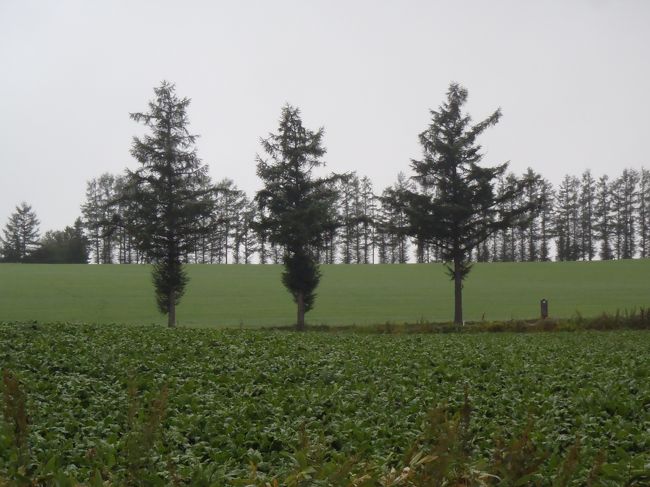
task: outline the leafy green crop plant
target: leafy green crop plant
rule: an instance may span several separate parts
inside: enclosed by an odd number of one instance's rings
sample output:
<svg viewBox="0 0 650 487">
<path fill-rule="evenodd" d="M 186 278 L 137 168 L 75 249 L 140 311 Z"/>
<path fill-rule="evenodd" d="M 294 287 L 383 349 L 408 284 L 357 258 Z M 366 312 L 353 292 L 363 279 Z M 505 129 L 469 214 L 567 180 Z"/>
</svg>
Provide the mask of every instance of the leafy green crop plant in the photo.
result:
<svg viewBox="0 0 650 487">
<path fill-rule="evenodd" d="M 0 454 L 0 459 L 5 464 L 4 468 L 8 471 L 10 476 L 16 479 L 17 484 L 29 484 L 28 437 L 28 420 L 25 403 L 26 399 L 17 377 L 9 370 L 3 369 L 2 373 L 3 391 L 3 412 L 4 426 L 0 443 L 2 447 Z"/>
<path fill-rule="evenodd" d="M 142 407 L 135 384 L 131 383 L 128 388 L 128 396 L 129 402 L 127 420 L 127 432 L 123 439 L 123 454 L 126 467 L 126 484 L 135 486 L 166 485 L 159 476 L 155 475 L 156 470 L 153 458 L 156 454 L 155 447 L 162 437 L 163 423 L 168 402 L 169 390 L 167 386 L 163 386 L 158 395 L 152 398 L 146 408 Z"/>
<path fill-rule="evenodd" d="M 6 485 L 65 485 L 112 486 L 175 485 L 204 487 L 247 486 L 419 487 L 432 485 L 499 486 L 523 485 L 556 486 L 647 486 L 650 473 L 650 407 L 650 335 L 645 331 L 620 330 L 604 333 L 580 330 L 526 333 L 413 333 L 398 324 L 394 334 L 360 333 L 285 333 L 249 330 L 169 329 L 153 326 L 110 326 L 57 323 L 33 325 L 0 324 L 0 360 L 6 372 L 1 387 L 3 411 L 0 433 L 0 477 Z"/>
</svg>

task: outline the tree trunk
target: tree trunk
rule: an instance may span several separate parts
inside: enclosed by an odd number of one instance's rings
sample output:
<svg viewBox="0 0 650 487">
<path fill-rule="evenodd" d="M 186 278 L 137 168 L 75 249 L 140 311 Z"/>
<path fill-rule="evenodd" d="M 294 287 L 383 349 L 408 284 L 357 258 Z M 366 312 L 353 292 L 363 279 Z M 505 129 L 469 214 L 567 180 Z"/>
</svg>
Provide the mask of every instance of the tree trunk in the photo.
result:
<svg viewBox="0 0 650 487">
<path fill-rule="evenodd" d="M 459 325 L 463 323 L 462 295 L 462 275 L 461 262 L 460 258 L 456 257 L 454 259 L 454 299 L 455 303 L 454 314 L 454 323 Z"/>
<path fill-rule="evenodd" d="M 168 309 L 168 328 L 176 328 L 176 313 L 175 292 L 171 291 L 169 298 Z"/>
<path fill-rule="evenodd" d="M 297 322 L 296 326 L 298 331 L 305 331 L 305 313 L 304 296 L 302 292 L 297 293 Z"/>
</svg>

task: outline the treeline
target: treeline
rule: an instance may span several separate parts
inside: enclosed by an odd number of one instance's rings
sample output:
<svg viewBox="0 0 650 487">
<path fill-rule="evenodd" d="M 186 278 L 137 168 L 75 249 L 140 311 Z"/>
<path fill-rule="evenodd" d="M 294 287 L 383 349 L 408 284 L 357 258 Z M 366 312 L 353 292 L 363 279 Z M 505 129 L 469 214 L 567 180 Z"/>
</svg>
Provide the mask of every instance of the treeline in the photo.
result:
<svg viewBox="0 0 650 487">
<path fill-rule="evenodd" d="M 541 199 L 543 205 L 531 221 L 517 227 L 495 233 L 475 250 L 472 260 L 482 262 L 497 262 L 650 258 L 650 170 L 625 169 L 618 177 L 611 179 L 606 175 L 596 179 L 588 170 L 580 176 L 566 176 L 557 188 L 539 174 L 529 168 L 523 177 L 530 183 L 519 197 L 523 202 Z M 408 237 L 408 206 L 402 195 L 414 184 L 401 172 L 394 184 L 380 192 L 376 191 L 371 180 L 353 173 L 335 183 L 339 197 L 330 209 L 334 222 L 317 254 L 320 263 L 366 264 L 379 263 L 435 262 L 441 260 L 436 246 Z M 283 249 L 268 243 L 265 233 L 254 224 L 262 217 L 256 204 L 228 178 L 214 185 L 206 178 L 205 189 L 211 196 L 211 216 L 201 223 L 208 231 L 201 236 L 194 252 L 185 256 L 187 263 L 282 263 Z M 129 207 L 122 206 L 125 176 L 105 174 L 88 182 L 82 220 L 90 246 L 93 263 L 145 263 L 147 259 L 136 251 L 129 228 Z M 505 191 L 514 175 L 503 177 L 497 187 L 497 192 Z"/>
<path fill-rule="evenodd" d="M 23 202 L 15 208 L 0 237 L 0 260 L 4 262 L 17 263 L 88 263 L 89 259 L 88 241 L 85 235 L 84 225 L 81 219 L 77 218 L 72 226 L 66 226 L 63 230 L 47 231 L 44 235 L 40 235 L 39 226 L 40 222 L 31 206 Z"/>
<path fill-rule="evenodd" d="M 606 175 L 596 178 L 589 170 L 578 176 L 566 175 L 557 188 L 531 168 L 522 176 L 531 183 L 519 197 L 522 201 L 542 198 L 542 206 L 531 221 L 517 227 L 495 233 L 473 252 L 472 260 L 480 262 L 561 261 L 650 258 L 650 169 L 626 169 L 614 179 Z M 85 202 L 81 205 L 81 217 L 64 229 L 40 235 L 38 218 L 30 206 L 24 203 L 16 207 L 0 237 L 3 262 L 99 263 L 145 263 L 149 261 L 135 246 L 133 212 L 125 175 L 104 174 L 87 182 Z M 320 263 L 367 264 L 378 263 L 435 262 L 441 259 L 435 246 L 408 236 L 408 206 L 402 196 L 414 183 L 401 172 L 394 184 L 378 192 L 369 178 L 352 173 L 334 183 L 339 197 L 330 209 L 333 223 L 317 255 Z M 186 263 L 226 264 L 231 263 L 282 263 L 283 249 L 271 244 L 257 223 L 261 216 L 259 206 L 229 178 L 215 184 L 206 176 L 201 184 L 209 196 L 211 214 L 200 223 L 204 230 L 195 245 L 195 251 L 184 256 Z M 513 175 L 503 177 L 496 191 L 504 191 Z"/>
</svg>

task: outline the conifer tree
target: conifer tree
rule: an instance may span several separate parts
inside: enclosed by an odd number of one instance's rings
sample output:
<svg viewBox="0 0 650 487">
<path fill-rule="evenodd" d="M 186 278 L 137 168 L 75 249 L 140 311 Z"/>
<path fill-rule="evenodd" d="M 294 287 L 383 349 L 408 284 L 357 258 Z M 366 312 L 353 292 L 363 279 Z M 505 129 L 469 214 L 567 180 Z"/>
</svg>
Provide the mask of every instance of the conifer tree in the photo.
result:
<svg viewBox="0 0 650 487">
<path fill-rule="evenodd" d="M 25 262 L 33 251 L 37 248 L 39 239 L 39 221 L 31 206 L 24 202 L 15 207 L 15 211 L 11 215 L 3 231 L 3 236 L 0 240 L 0 247 L 2 255 L 4 261 L 16 263 L 21 262 Z"/>
<path fill-rule="evenodd" d="M 539 230 L 540 250 L 539 257 L 541 261 L 548 261 L 552 259 L 550 245 L 554 232 L 554 208 L 555 192 L 551 182 L 543 178 L 540 184 L 540 193 Z"/>
<path fill-rule="evenodd" d="M 540 252 L 539 243 L 541 239 L 540 234 L 540 229 L 541 211 L 523 228 L 526 253 L 525 260 L 522 255 L 522 260 L 533 261 L 540 260 Z M 526 202 L 533 205 L 539 202 L 543 201 L 543 179 L 541 175 L 532 170 L 532 168 L 528 168 L 524 176 L 527 182 L 524 194 L 524 198 Z"/>
<path fill-rule="evenodd" d="M 617 234 L 616 244 L 617 254 L 617 258 L 630 259 L 634 257 L 636 252 L 636 242 L 637 208 L 639 195 L 637 186 L 639 181 L 639 174 L 636 170 L 630 169 L 625 169 L 622 174 L 615 182 L 616 189 L 613 200 L 614 204 L 615 222 L 615 226 Z"/>
<path fill-rule="evenodd" d="M 154 88 L 155 99 L 149 102 L 149 110 L 144 113 L 133 113 L 129 116 L 135 121 L 143 123 L 151 132 L 141 138 L 134 136 L 131 153 L 141 165 L 136 171 L 128 171 L 129 182 L 133 189 L 135 225 L 133 231 L 137 244 L 153 263 L 153 279 L 158 307 L 161 312 L 168 315 L 168 326 L 176 327 L 176 306 L 183 295 L 188 278 L 182 264 L 187 255 L 195 249 L 198 235 L 204 230 L 199 221 L 210 215 L 211 201 L 205 186 L 207 167 L 201 163 L 194 146 L 197 136 L 189 133 L 187 111 L 190 99 L 177 97 L 173 83 L 163 82 L 158 88 Z"/>
<path fill-rule="evenodd" d="M 415 172 L 414 180 L 419 184 L 420 191 L 409 193 L 411 229 L 413 235 L 430 241 L 440 249 L 448 271 L 454 283 L 454 322 L 459 324 L 463 322 L 462 285 L 471 268 L 469 260 L 473 250 L 495 232 L 515 226 L 526 220 L 536 205 L 520 205 L 499 212 L 498 207 L 508 207 L 507 202 L 516 201 L 525 188 L 525 182 L 517 180 L 500 195 L 495 195 L 494 182 L 506 171 L 507 163 L 490 168 L 479 166 L 483 156 L 477 139 L 487 128 L 496 124 L 502 114 L 498 110 L 481 122 L 472 126 L 470 116 L 461 111 L 467 99 L 467 90 L 452 82 L 447 93 L 447 99 L 437 111 L 431 110 L 432 120 L 428 128 L 420 134 L 420 142 L 423 148 L 423 160 L 412 160 L 412 167 Z"/>
<path fill-rule="evenodd" d="M 398 263 L 402 264 L 408 262 L 409 258 L 409 248 L 408 235 L 409 231 L 408 200 L 408 195 L 412 193 L 414 187 L 412 183 L 403 172 L 398 173 L 396 184 L 385 189 L 380 199 L 384 209 L 383 231 L 387 234 L 388 252 L 388 261 L 393 264 Z"/>
<path fill-rule="evenodd" d="M 603 175 L 598 181 L 596 193 L 596 229 L 600 246 L 599 256 L 603 260 L 611 260 L 613 257 L 613 252 L 611 242 L 613 222 L 612 221 L 612 207 L 610 183 L 607 175 Z"/>
<path fill-rule="evenodd" d="M 374 263 L 374 239 L 375 227 L 376 197 L 374 194 L 372 182 L 366 175 L 361 179 L 360 186 L 361 210 L 361 219 L 360 223 L 361 227 L 362 253 L 363 253 L 362 262 L 365 264 Z"/>
<path fill-rule="evenodd" d="M 89 236 L 93 255 L 93 259 L 95 263 L 109 264 L 113 262 L 114 244 L 116 227 L 115 216 L 120 216 L 116 206 L 121 199 L 120 190 L 124 191 L 124 180 L 109 173 L 105 173 L 87 182 L 86 193 L 86 200 L 81 208 L 83 217 L 84 226 Z"/>
<path fill-rule="evenodd" d="M 377 261 L 381 264 L 391 263 L 391 230 L 390 231 L 391 210 L 387 204 L 389 195 L 388 190 L 390 189 L 386 187 L 378 198 L 379 206 L 375 215 L 375 231 L 373 245 L 377 250 Z"/>
<path fill-rule="evenodd" d="M 212 245 L 213 257 L 217 263 L 224 263 L 228 264 L 231 256 L 236 260 L 239 260 L 239 256 L 235 258 L 235 252 L 240 251 L 234 247 L 238 245 L 237 232 L 241 230 L 239 221 L 246 205 L 245 195 L 244 192 L 238 189 L 233 180 L 226 178 L 216 184 L 214 192 L 215 196 L 214 211 L 214 216 L 215 224 L 213 228 L 212 239 Z"/>
<path fill-rule="evenodd" d="M 217 213 L 217 189 L 212 183 L 211 179 L 206 173 L 197 184 L 200 193 L 206 193 L 206 203 L 210 209 L 209 214 L 204 214 L 197 218 L 198 231 L 195 236 L 195 243 L 193 246 L 193 256 L 188 255 L 187 260 L 195 263 L 210 264 L 214 263 L 215 252 L 213 235 L 219 231 L 219 225 Z"/>
<path fill-rule="evenodd" d="M 128 178 L 124 175 L 119 175 L 114 178 L 113 190 L 115 194 L 114 200 L 110 206 L 111 215 L 110 222 L 113 244 L 116 248 L 117 260 L 120 264 L 138 262 L 138 254 L 135 250 L 135 244 L 130 229 L 129 214 L 131 210 L 131 200 L 127 196 L 127 192 L 129 188 Z"/>
<path fill-rule="evenodd" d="M 497 233 L 499 250 L 498 255 L 498 261 L 503 262 L 511 262 L 515 260 L 514 250 L 513 250 L 515 243 L 512 233 L 513 227 L 501 228 Z M 507 193 L 509 187 L 509 183 L 512 179 L 507 176 L 502 175 L 498 177 L 496 185 L 496 191 L 497 197 L 500 197 Z M 515 202 L 511 199 L 502 201 L 496 208 L 500 213 L 504 213 L 508 211 L 509 207 L 513 205 Z M 484 218 L 488 218 L 486 215 Z"/>
<path fill-rule="evenodd" d="M 581 255 L 582 259 L 592 261 L 596 254 L 594 229 L 595 211 L 596 182 L 588 169 L 582 174 L 579 200 L 581 233 Z"/>
<path fill-rule="evenodd" d="M 340 254 L 342 264 L 350 264 L 356 262 L 355 244 L 356 240 L 356 228 L 358 220 L 358 216 L 355 210 L 355 197 L 359 191 L 359 181 L 355 173 L 349 178 L 343 179 L 338 186 L 339 197 L 338 206 L 339 216 L 341 224 L 340 241 L 341 247 Z"/>
<path fill-rule="evenodd" d="M 521 233 L 520 231 L 526 223 L 525 219 L 507 227 L 504 231 L 508 234 L 507 238 L 508 246 L 507 253 L 508 257 L 508 261 L 515 262 L 522 259 L 518 254 L 518 243 Z M 502 213 L 507 214 L 516 208 L 521 205 L 522 191 L 505 202 L 500 205 L 499 209 Z M 507 173 L 505 180 L 505 190 L 506 192 L 515 185 L 517 184 L 517 177 L 512 173 Z"/>
<path fill-rule="evenodd" d="M 564 261 L 577 261 L 581 254 L 581 232 L 580 217 L 579 194 L 579 180 L 574 176 L 566 175 L 559 186 L 556 196 L 555 229 L 557 233 L 557 239 L 556 243 L 557 251 L 557 260 Z"/>
<path fill-rule="evenodd" d="M 258 243 L 256 234 L 253 228 L 253 224 L 255 220 L 256 210 L 256 205 L 246 197 L 244 197 L 244 201 L 245 205 L 238 219 L 234 245 L 236 250 L 234 256 L 235 263 L 240 263 L 247 264 L 251 263 L 252 256 L 258 249 Z"/>
<path fill-rule="evenodd" d="M 650 257 L 650 170 L 642 168 L 640 177 L 639 188 L 639 251 L 641 259 Z"/>
<path fill-rule="evenodd" d="M 321 275 L 316 252 L 321 248 L 327 232 L 332 226 L 332 209 L 336 195 L 334 183 L 339 177 L 318 178 L 313 174 L 314 170 L 324 165 L 322 158 L 326 151 L 322 144 L 324 128 L 313 132 L 303 126 L 299 109 L 286 104 L 282 110 L 278 131 L 260 142 L 269 159 L 257 158 L 257 173 L 265 186 L 257 193 L 256 200 L 261 210 L 262 217 L 257 226 L 267 232 L 270 243 L 282 249 L 282 259 L 284 266 L 282 281 L 297 305 L 297 329 L 305 330 L 305 314 L 313 308 Z"/>
</svg>

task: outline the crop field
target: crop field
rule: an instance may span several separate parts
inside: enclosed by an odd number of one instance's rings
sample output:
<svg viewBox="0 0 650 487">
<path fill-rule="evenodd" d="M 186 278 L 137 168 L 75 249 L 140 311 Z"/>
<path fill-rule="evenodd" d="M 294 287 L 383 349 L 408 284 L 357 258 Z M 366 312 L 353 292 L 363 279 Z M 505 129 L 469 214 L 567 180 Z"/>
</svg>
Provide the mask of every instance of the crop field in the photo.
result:
<svg viewBox="0 0 650 487">
<path fill-rule="evenodd" d="M 527 263 L 476 264 L 465 284 L 464 296 L 465 318 L 469 320 L 501 320 L 534 318 L 538 316 L 540 298 L 549 299 L 551 317 L 568 318 L 579 312 L 584 316 L 650 306 L 650 259 L 605 262 Z M 50 265 L 0 264 L 0 321 L 68 321 L 110 323 L 164 323 L 155 306 L 149 266 L 136 265 Z M 368 324 L 392 322 L 449 321 L 453 312 L 453 288 L 441 264 L 409 265 L 327 265 L 322 267 L 323 274 L 315 309 L 306 316 L 309 323 L 316 324 Z M 280 281 L 281 267 L 272 265 L 189 265 L 191 280 L 178 311 L 179 324 L 190 326 L 240 326 L 285 325 L 293 323 L 295 307 Z"/>
<path fill-rule="evenodd" d="M 347 478 L 365 474 L 367 480 L 354 485 L 437 485 L 400 483 L 393 477 L 409 464 L 413 472 L 427 464 L 460 469 L 451 455 L 462 456 L 466 473 L 479 479 L 467 485 L 582 485 L 597 474 L 600 485 L 648 485 L 650 474 L 650 333 L 639 331 L 519 334 L 371 335 L 320 333 L 303 334 L 254 330 L 185 329 L 170 330 L 159 326 L 41 325 L 4 324 L 0 326 L 0 362 L 3 368 L 4 428 L 0 429 L 0 479 L 19 476 L 66 485 L 72 479 L 97 485 L 133 483 L 144 485 L 337 485 L 332 479 L 317 483 L 352 458 Z M 395 484 L 372 483 L 368 479 L 392 476 Z M 563 474 L 571 482 L 558 483 Z M 413 455 L 414 444 L 422 454 Z"/>
</svg>

